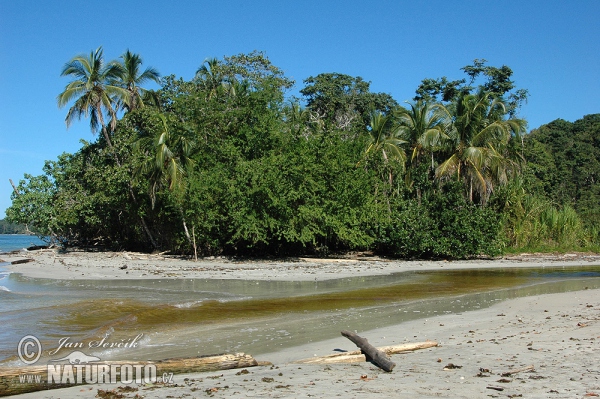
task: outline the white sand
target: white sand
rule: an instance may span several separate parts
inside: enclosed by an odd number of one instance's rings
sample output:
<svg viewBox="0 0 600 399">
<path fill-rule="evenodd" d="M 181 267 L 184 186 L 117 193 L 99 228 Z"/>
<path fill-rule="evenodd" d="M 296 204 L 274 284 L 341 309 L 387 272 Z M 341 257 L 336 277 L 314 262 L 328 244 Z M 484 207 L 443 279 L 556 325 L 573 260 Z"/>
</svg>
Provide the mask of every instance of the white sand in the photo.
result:
<svg viewBox="0 0 600 399">
<path fill-rule="evenodd" d="M 197 262 L 171 257 L 158 256 L 126 252 L 104 252 L 100 253 L 80 252 L 71 252 L 63 254 L 53 250 L 22 252 L 17 255 L 2 255 L 2 260 L 9 262 L 20 259 L 33 259 L 33 262 L 7 266 L 9 270 L 31 277 L 62 279 L 157 279 L 169 278 L 273 280 L 293 281 L 322 280 L 372 275 L 384 275 L 398 272 L 451 269 L 564 266 L 600 265 L 600 255 L 573 254 L 559 255 L 524 254 L 517 256 L 491 260 L 445 261 L 406 261 L 390 260 L 373 257 L 357 257 L 345 259 L 320 259 L 300 258 L 288 261 L 238 261 L 221 258 L 213 259 L 202 259 Z"/>
</svg>

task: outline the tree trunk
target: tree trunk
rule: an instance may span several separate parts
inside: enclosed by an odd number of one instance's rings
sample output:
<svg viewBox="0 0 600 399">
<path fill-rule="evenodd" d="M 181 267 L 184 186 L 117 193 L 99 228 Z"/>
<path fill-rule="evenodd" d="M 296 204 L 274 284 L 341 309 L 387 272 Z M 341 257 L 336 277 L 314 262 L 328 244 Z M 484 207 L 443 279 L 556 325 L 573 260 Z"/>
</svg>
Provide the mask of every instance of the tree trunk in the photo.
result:
<svg viewBox="0 0 600 399">
<path fill-rule="evenodd" d="M 367 339 L 363 338 L 352 332 L 345 330 L 341 332 L 341 334 L 356 344 L 368 358 L 375 364 L 387 372 L 391 372 L 396 365 L 396 364 L 389 359 L 386 354 L 368 343 Z"/>
<path fill-rule="evenodd" d="M 187 239 L 189 244 L 193 246 L 193 244 L 187 225 L 185 217 L 183 210 L 181 206 L 178 206 L 178 209 L 181 217 L 185 235 Z"/>
<path fill-rule="evenodd" d="M 157 362 L 117 361 L 110 361 L 88 364 L 87 366 L 94 364 L 103 365 L 143 365 L 154 364 L 156 368 L 156 377 L 159 382 L 163 383 L 163 375 L 168 378 L 172 375 L 231 369 L 257 366 L 258 362 L 250 355 L 242 353 L 215 355 L 193 358 L 179 358 L 162 360 Z M 48 382 L 48 365 L 17 368 L 0 368 L 0 396 L 6 396 L 52 389 L 63 388 L 75 385 L 75 378 L 79 372 L 85 373 L 85 364 L 67 365 L 62 366 L 71 366 L 74 373 L 73 378 L 66 384 Z M 81 378 L 81 384 L 85 384 L 86 378 Z M 121 373 L 117 372 L 117 379 L 119 382 Z M 34 379 L 36 375 L 40 380 Z"/>
</svg>

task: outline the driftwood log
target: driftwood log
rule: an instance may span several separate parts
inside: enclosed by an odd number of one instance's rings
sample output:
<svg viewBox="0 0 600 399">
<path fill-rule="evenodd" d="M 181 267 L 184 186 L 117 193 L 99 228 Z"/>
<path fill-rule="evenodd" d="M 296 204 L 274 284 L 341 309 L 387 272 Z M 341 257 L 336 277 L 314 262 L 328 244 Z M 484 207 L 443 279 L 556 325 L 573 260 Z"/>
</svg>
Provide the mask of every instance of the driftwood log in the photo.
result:
<svg viewBox="0 0 600 399">
<path fill-rule="evenodd" d="M 28 258 L 24 258 L 26 259 L 19 259 L 9 262 L 13 265 L 22 264 L 32 262 L 35 260 Z"/>
<path fill-rule="evenodd" d="M 366 362 L 366 355 L 360 350 L 338 353 L 328 355 L 303 359 L 293 362 L 299 364 L 328 364 L 345 363 Z M 403 353 L 423 349 L 425 349 L 438 346 L 438 343 L 434 341 L 427 341 L 414 343 L 380 347 L 376 348 L 387 355 Z"/>
<path fill-rule="evenodd" d="M 159 379 L 164 375 L 174 375 L 186 373 L 213 371 L 257 366 L 258 362 L 250 355 L 242 353 L 205 356 L 193 358 L 178 358 L 162 360 L 155 362 L 117 361 L 103 361 L 98 364 L 116 365 L 133 364 L 156 364 L 156 372 Z M 63 388 L 75 385 L 76 384 L 61 384 L 55 383 L 49 384 L 47 380 L 48 366 L 33 366 L 17 368 L 0 368 L 0 397 L 44 390 Z"/>
<path fill-rule="evenodd" d="M 391 372 L 396 365 L 395 363 L 390 360 L 385 352 L 379 350 L 375 347 L 368 343 L 367 339 L 363 338 L 352 332 L 345 330 L 341 332 L 342 336 L 346 337 L 358 346 L 367 357 L 371 361 L 382 369 L 387 372 Z"/>
<path fill-rule="evenodd" d="M 506 372 L 500 374 L 504 377 L 507 377 L 521 372 L 530 371 L 535 369 L 534 365 L 530 365 L 522 368 L 514 369 L 513 369 Z"/>
</svg>

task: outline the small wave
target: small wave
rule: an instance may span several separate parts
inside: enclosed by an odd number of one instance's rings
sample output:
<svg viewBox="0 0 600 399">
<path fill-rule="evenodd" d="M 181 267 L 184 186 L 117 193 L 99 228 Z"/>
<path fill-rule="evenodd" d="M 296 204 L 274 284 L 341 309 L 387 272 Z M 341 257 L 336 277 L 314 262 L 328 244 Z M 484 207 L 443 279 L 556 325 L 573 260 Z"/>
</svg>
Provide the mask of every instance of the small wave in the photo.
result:
<svg viewBox="0 0 600 399">
<path fill-rule="evenodd" d="M 182 309 L 185 308 L 190 308 L 196 305 L 202 304 L 205 301 L 203 300 L 197 300 L 195 301 L 191 301 L 182 303 L 178 303 L 173 305 L 174 307 Z"/>
<path fill-rule="evenodd" d="M 224 298 L 218 299 L 218 302 L 222 303 L 226 303 L 240 301 L 244 301 L 253 299 L 253 297 L 249 296 L 243 296 L 245 297 L 226 298 Z"/>
<path fill-rule="evenodd" d="M 4 286 L 1 286 L 0 284 L 0 291 L 10 292 L 12 291 L 8 288 Z"/>
</svg>

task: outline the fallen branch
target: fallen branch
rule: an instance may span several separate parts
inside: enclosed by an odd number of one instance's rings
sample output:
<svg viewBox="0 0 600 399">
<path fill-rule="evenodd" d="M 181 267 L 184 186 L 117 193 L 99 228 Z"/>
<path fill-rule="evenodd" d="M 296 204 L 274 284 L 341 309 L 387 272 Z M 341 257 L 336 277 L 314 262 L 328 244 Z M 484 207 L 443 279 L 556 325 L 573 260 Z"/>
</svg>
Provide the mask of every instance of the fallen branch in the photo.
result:
<svg viewBox="0 0 600 399">
<path fill-rule="evenodd" d="M 9 262 L 13 265 L 22 264 L 32 262 L 35 260 L 28 258 L 24 258 L 26 259 L 19 259 Z"/>
<path fill-rule="evenodd" d="M 292 363 L 303 364 L 326 364 L 347 363 L 362 362 L 366 361 L 366 356 L 360 350 L 346 352 L 333 354 L 329 355 L 298 360 Z M 408 352 L 423 349 L 425 349 L 438 346 L 438 343 L 434 341 L 422 342 L 381 347 L 376 348 L 388 355 Z"/>
<path fill-rule="evenodd" d="M 505 372 L 501 374 L 503 377 L 507 377 L 512 375 L 515 374 L 526 371 L 534 370 L 534 365 L 530 365 L 522 368 L 516 369 L 515 369 Z"/>
<path fill-rule="evenodd" d="M 346 337 L 358 346 L 372 362 L 378 366 L 385 371 L 391 372 L 396 365 L 396 364 L 389 359 L 385 352 L 379 350 L 370 344 L 368 343 L 367 339 L 363 338 L 352 332 L 345 330 L 341 332 L 342 336 Z"/>
</svg>

